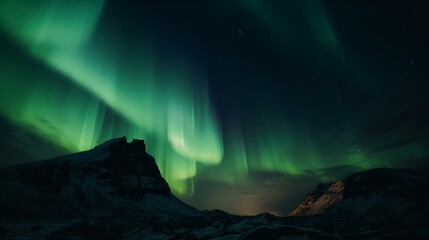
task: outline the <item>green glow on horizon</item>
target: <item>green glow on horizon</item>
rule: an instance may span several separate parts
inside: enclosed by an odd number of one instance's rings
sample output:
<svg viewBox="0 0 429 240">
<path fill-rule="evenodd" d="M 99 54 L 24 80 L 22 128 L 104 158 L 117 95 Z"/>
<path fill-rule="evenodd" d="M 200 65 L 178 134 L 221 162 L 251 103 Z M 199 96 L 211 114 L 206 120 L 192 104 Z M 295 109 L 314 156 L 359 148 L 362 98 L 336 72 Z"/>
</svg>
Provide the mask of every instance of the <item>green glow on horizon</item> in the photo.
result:
<svg viewBox="0 0 429 240">
<path fill-rule="evenodd" d="M 274 171 L 292 174 L 300 174 L 308 169 L 313 169 L 322 167 L 326 164 L 321 158 L 317 148 L 312 143 L 311 136 L 305 133 L 304 129 L 290 126 L 286 123 L 274 123 L 274 122 L 269 125 L 261 127 L 252 139 L 256 141 L 251 145 L 256 146 L 254 149 L 249 150 L 248 159 L 250 167 L 256 169 L 262 169 L 268 171 Z M 295 130 L 299 128 L 299 132 Z"/>
</svg>

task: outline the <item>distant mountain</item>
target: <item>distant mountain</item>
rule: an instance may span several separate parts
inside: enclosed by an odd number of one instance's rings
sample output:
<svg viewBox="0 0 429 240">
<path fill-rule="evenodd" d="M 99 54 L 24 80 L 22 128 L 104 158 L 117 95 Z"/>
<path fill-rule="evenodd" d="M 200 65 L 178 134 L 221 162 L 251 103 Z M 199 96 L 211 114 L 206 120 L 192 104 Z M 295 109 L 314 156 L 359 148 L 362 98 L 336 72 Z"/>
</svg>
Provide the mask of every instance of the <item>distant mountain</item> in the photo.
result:
<svg viewBox="0 0 429 240">
<path fill-rule="evenodd" d="M 426 169 L 416 170 L 377 168 L 357 173 L 331 183 L 318 185 L 315 190 L 306 196 L 304 201 L 288 215 L 325 224 L 333 231 L 340 233 L 344 237 L 349 237 L 353 239 L 429 239 L 429 200 L 427 192 L 429 188 L 429 174 Z"/>
<path fill-rule="evenodd" d="M 423 170 L 373 169 L 352 175 L 329 184 L 319 184 L 288 217 L 277 217 L 266 212 L 255 216 L 235 216 L 219 210 L 207 211 L 200 211 L 182 202 L 172 194 L 166 181 L 162 178 L 154 158 L 146 152 L 144 140 L 134 140 L 129 143 L 124 137 L 108 141 L 88 151 L 37 162 L 9 167 L 0 169 L 0 239 L 42 239 L 46 240 L 87 239 L 246 239 L 429 239 L 429 199 L 426 192 L 429 187 L 429 174 Z"/>
<path fill-rule="evenodd" d="M 365 215 L 375 213 L 382 210 L 385 213 L 400 214 L 404 215 L 408 213 L 416 214 L 422 212 L 429 212 L 428 206 L 429 200 L 425 197 L 423 197 L 429 188 L 429 173 L 425 170 L 406 170 L 379 168 L 369 170 L 351 175 L 343 179 L 327 184 L 319 184 L 314 191 L 308 194 L 305 199 L 298 207 L 289 214 L 289 216 L 307 216 L 319 214 L 327 214 L 342 211 L 346 211 L 351 213 Z"/>
</svg>

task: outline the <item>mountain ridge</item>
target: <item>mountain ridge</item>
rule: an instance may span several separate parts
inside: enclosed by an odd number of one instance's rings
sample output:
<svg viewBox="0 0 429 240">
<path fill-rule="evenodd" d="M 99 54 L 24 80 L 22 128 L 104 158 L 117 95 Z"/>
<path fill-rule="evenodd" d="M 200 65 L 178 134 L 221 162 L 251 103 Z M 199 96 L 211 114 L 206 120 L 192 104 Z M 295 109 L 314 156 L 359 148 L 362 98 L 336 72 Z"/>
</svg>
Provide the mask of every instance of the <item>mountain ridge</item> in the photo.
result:
<svg viewBox="0 0 429 240">
<path fill-rule="evenodd" d="M 424 170 L 389 169 L 383 168 L 366 170 L 327 184 L 319 184 L 288 217 L 280 217 L 267 213 L 263 213 L 253 216 L 236 216 L 220 210 L 200 211 L 184 203 L 175 197 L 159 170 L 154 157 L 147 153 L 144 141 L 135 139 L 128 143 L 126 137 L 109 140 L 87 151 L 36 162 L 0 168 L 0 213 L 0 239 L 174 239 L 213 239 L 244 240 L 265 238 L 274 239 L 422 239 L 429 237 L 429 198 L 425 198 L 425 192 L 429 187 L 429 173 Z"/>
<path fill-rule="evenodd" d="M 372 198 L 373 202 L 368 207 L 382 206 L 396 212 L 401 204 L 393 202 L 403 201 L 407 200 L 411 208 L 415 205 L 424 204 L 421 197 L 425 190 L 429 188 L 429 176 L 426 170 L 375 168 L 350 175 L 342 179 L 326 184 L 319 184 L 313 192 L 307 194 L 303 202 L 288 215 L 291 216 L 307 216 L 338 211 L 350 202 L 360 199 L 367 199 Z M 387 198 L 392 202 L 386 203 Z M 396 206 L 387 206 L 391 204 Z"/>
</svg>

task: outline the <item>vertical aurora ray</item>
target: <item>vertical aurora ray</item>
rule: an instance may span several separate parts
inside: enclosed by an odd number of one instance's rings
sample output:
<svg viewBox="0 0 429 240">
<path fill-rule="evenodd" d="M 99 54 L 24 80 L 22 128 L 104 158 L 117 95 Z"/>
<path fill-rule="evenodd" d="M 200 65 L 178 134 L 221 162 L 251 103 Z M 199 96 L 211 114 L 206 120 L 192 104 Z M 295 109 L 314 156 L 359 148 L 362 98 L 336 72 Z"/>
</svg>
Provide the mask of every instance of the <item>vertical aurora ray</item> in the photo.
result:
<svg viewBox="0 0 429 240">
<path fill-rule="evenodd" d="M 203 105 L 208 102 L 207 97 L 203 95 L 199 100 L 190 99 L 184 102 L 179 99 L 185 99 L 185 97 L 173 98 L 170 102 L 168 110 L 168 121 L 167 125 L 169 141 L 176 152 L 191 159 L 208 164 L 217 164 L 221 161 L 223 153 L 221 139 L 219 128 L 214 128 L 216 125 L 213 114 Z"/>
<path fill-rule="evenodd" d="M 202 173 L 200 178 L 208 179 L 214 181 L 225 182 L 230 184 L 245 185 L 248 181 L 248 175 L 249 171 L 247 155 L 246 146 L 244 142 L 242 130 L 242 126 L 236 122 L 233 125 L 231 121 L 229 124 L 225 124 L 229 131 L 225 133 L 224 139 L 225 139 L 224 146 L 225 144 L 224 155 L 223 159 L 221 163 L 215 166 L 208 165 L 204 166 L 199 166 L 199 171 Z"/>
</svg>

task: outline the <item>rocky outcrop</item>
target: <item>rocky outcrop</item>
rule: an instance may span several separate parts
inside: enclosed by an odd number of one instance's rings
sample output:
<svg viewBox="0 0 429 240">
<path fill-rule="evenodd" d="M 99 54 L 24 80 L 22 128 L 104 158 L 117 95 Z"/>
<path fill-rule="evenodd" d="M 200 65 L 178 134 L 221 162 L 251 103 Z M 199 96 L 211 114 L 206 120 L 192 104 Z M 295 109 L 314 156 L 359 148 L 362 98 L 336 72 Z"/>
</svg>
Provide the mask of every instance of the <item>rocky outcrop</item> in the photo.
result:
<svg viewBox="0 0 429 240">
<path fill-rule="evenodd" d="M 328 184 L 319 184 L 314 191 L 306 196 L 304 201 L 294 210 L 288 216 L 306 216 L 339 211 L 357 212 L 364 215 L 368 212 L 380 211 L 403 212 L 411 211 L 425 205 L 426 198 L 421 197 L 429 188 L 429 174 L 422 170 L 407 170 L 397 169 L 377 168 L 350 175 L 344 179 L 339 180 Z"/>
<path fill-rule="evenodd" d="M 289 216 L 306 216 L 318 214 L 322 213 L 335 204 L 339 202 L 343 199 L 344 185 L 344 180 L 340 180 L 335 182 L 326 184 L 319 184 L 314 191 L 306 195 L 304 202 L 300 204 L 297 208 L 290 213 Z"/>
</svg>

